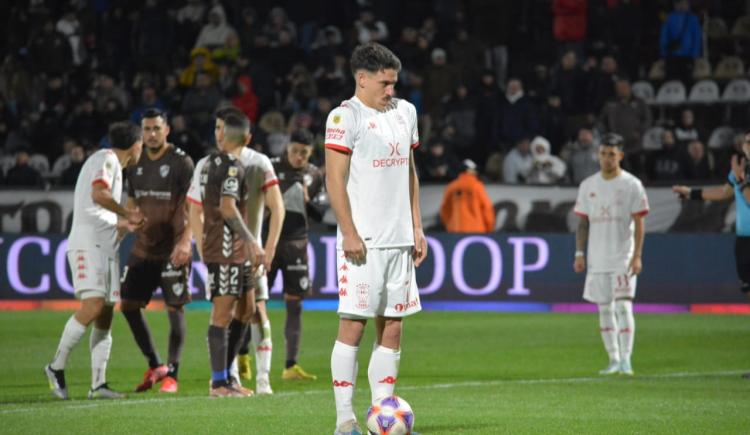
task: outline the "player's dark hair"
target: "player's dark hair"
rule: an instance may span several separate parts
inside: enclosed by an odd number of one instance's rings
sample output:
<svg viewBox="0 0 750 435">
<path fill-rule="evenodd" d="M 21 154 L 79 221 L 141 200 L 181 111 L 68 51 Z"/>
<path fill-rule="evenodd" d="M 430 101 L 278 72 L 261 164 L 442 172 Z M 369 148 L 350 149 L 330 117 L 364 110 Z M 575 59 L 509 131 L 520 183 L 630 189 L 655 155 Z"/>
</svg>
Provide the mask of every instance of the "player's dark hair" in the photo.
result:
<svg viewBox="0 0 750 435">
<path fill-rule="evenodd" d="M 167 113 L 155 107 L 146 109 L 142 114 L 141 120 L 145 119 L 149 119 L 161 117 L 165 123 L 168 122 Z"/>
<path fill-rule="evenodd" d="M 230 105 L 217 108 L 214 113 L 214 117 L 218 119 L 225 120 L 228 115 L 235 115 L 239 116 L 245 114 L 241 110 L 234 106 Z"/>
<path fill-rule="evenodd" d="M 240 114 L 234 113 L 229 114 L 224 118 L 224 122 L 225 128 L 229 128 L 240 129 L 249 131 L 250 127 L 250 122 L 248 118 L 244 114 L 240 112 Z"/>
<path fill-rule="evenodd" d="M 368 43 L 357 46 L 352 53 L 350 61 L 350 66 L 352 74 L 356 74 L 358 70 L 365 70 L 372 73 L 376 73 L 383 70 L 392 69 L 400 71 L 401 67 L 401 63 L 397 56 L 390 50 L 384 46 L 375 42 L 368 42 Z"/>
<path fill-rule="evenodd" d="M 601 142 L 601 146 L 606 146 L 615 147 L 623 151 L 624 145 L 624 140 L 622 136 L 618 134 L 614 133 L 605 133 L 602 137 Z"/>
<path fill-rule="evenodd" d="M 290 143 L 298 143 L 306 145 L 312 145 L 314 140 L 313 135 L 308 130 L 304 129 L 300 129 L 293 132 L 290 137 Z"/>
<path fill-rule="evenodd" d="M 109 140 L 111 147 L 116 149 L 127 150 L 135 143 L 140 140 L 142 135 L 140 127 L 128 121 L 122 121 L 120 122 L 116 122 L 110 125 L 108 133 Z"/>
</svg>

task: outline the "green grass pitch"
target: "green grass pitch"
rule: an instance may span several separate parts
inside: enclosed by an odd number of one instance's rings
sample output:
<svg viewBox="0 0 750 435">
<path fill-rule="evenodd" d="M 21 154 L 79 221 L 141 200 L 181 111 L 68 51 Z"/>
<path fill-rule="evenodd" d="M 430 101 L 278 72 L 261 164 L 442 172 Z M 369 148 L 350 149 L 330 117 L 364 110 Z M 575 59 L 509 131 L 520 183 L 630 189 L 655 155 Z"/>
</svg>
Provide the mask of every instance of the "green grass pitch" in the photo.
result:
<svg viewBox="0 0 750 435">
<path fill-rule="evenodd" d="M 595 314 L 510 314 L 504 313 L 424 312 L 406 320 L 400 374 L 396 392 L 410 402 L 416 414 L 416 430 L 423 434 L 511 434 L 750 433 L 750 381 L 739 378 L 743 370 L 750 370 L 750 319 L 739 316 L 683 315 L 638 315 L 633 363 L 636 374 L 633 378 L 597 376 L 597 371 L 607 365 Z M 208 398 L 209 369 L 206 340 L 208 311 L 188 312 L 189 333 L 180 370 L 180 393 L 172 397 L 154 391 L 134 394 L 121 401 L 89 401 L 85 399 L 90 379 L 88 337 L 74 351 L 66 373 L 72 400 L 63 402 L 52 399 L 42 369 L 51 357 L 69 312 L 0 312 L 0 433 L 137 434 L 191 433 L 332 434 L 335 418 L 329 363 L 338 320 L 333 312 L 305 312 L 301 364 L 320 379 L 312 382 L 285 382 L 279 379 L 284 359 L 283 310 L 272 310 L 274 350 L 272 376 L 273 396 L 215 399 Z M 114 344 L 108 372 L 109 385 L 121 391 L 131 391 L 140 380 L 146 364 L 119 312 L 114 321 Z M 360 366 L 355 405 L 362 422 L 370 399 L 366 375 L 373 334 L 371 324 L 360 348 Z M 166 356 L 167 315 L 152 311 L 147 315 L 162 357 Z"/>
</svg>

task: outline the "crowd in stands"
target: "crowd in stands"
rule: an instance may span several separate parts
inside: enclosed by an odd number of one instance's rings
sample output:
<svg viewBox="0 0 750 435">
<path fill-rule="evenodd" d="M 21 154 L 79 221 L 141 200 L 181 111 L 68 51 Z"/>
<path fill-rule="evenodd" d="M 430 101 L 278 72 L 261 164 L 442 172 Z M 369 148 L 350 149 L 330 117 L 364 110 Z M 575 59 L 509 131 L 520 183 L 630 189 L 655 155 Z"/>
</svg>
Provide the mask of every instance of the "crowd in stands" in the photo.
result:
<svg viewBox="0 0 750 435">
<path fill-rule="evenodd" d="M 370 41 L 383 42 L 400 57 L 403 65 L 396 92 L 416 105 L 420 118 L 421 146 L 416 159 L 424 182 L 449 182 L 462 171 L 461 161 L 472 158 L 483 178 L 497 183 L 576 184 L 598 169 L 596 154 L 599 137 L 607 130 L 626 137 L 627 168 L 648 182 L 713 181 L 725 178 L 729 157 L 739 144 L 734 136 L 746 127 L 750 93 L 746 101 L 663 104 L 641 92 L 643 82 L 655 89 L 675 79 L 688 89 L 702 79 L 715 79 L 716 86 L 728 87 L 731 79 L 747 79 L 743 64 L 750 58 L 750 20 L 745 0 L 549 0 L 515 1 L 455 0 L 376 1 L 312 0 L 306 2 L 214 0 L 10 0 L 0 21 L 0 186 L 73 186 L 86 154 L 106 145 L 106 127 L 115 120 L 130 119 L 137 123 L 143 110 L 154 106 L 168 112 L 171 131 L 168 140 L 198 159 L 213 148 L 213 111 L 222 104 L 235 104 L 253 121 L 253 146 L 272 156 L 280 155 L 293 131 L 306 128 L 317 138 L 316 158 L 320 164 L 327 112 L 352 95 L 353 83 L 347 60 L 354 45 Z M 721 63 L 739 63 L 740 74 L 721 75 Z M 723 127 L 721 138 L 713 140 L 716 128 Z"/>
</svg>

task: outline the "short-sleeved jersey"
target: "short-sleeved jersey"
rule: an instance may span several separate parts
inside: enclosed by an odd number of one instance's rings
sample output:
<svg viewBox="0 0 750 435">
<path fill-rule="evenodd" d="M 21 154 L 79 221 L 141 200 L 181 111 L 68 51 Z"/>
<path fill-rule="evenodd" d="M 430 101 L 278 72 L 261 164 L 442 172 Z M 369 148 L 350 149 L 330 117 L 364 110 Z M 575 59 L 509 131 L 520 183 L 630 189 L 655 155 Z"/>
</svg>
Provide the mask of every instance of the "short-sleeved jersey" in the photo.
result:
<svg viewBox="0 0 750 435">
<path fill-rule="evenodd" d="M 261 241 L 261 236 L 265 206 L 265 191 L 269 188 L 279 183 L 275 170 L 269 158 L 264 154 L 247 147 L 242 149 L 240 156 L 240 161 L 245 171 L 245 184 L 248 190 L 248 200 L 246 206 L 247 222 L 248 228 L 257 239 Z"/>
<path fill-rule="evenodd" d="M 414 106 L 405 100 L 394 98 L 386 109 L 380 111 L 366 106 L 355 96 L 331 111 L 327 119 L 325 144 L 327 148 L 350 154 L 351 158 L 346 188 L 351 208 L 353 221 L 361 238 L 367 247 L 378 248 L 409 246 L 414 244 L 409 182 L 411 150 L 419 146 L 416 111 Z M 339 248 L 342 242 L 340 227 L 337 238 Z"/>
<path fill-rule="evenodd" d="M 324 178 L 319 168 L 311 163 L 302 168 L 293 168 L 285 156 L 270 159 L 278 177 L 286 211 L 281 233 L 281 239 L 288 240 L 293 240 L 307 238 L 308 234 L 308 226 L 307 205 L 304 190 L 307 189 L 308 198 L 312 199 L 319 194 L 323 186 Z"/>
<path fill-rule="evenodd" d="M 618 177 L 606 181 L 599 172 L 585 179 L 580 185 L 574 212 L 579 215 L 588 218 L 589 228 L 587 263 L 588 271 L 596 273 L 605 272 L 619 273 L 627 269 L 634 250 L 634 227 L 633 216 L 646 215 L 649 211 L 648 197 L 640 180 L 628 172 L 623 170 Z"/>
<path fill-rule="evenodd" d="M 733 172 L 730 172 L 728 176 L 728 180 L 732 187 L 734 192 L 736 208 L 736 234 L 739 236 L 750 237 L 750 205 L 744 197 L 743 190 L 750 187 L 738 182 L 737 178 Z M 745 177 L 750 180 L 750 168 L 746 166 Z"/>
<path fill-rule="evenodd" d="M 185 206 L 185 199 L 194 169 L 192 159 L 183 151 L 168 143 L 169 149 L 157 160 L 151 160 L 144 151 L 137 164 L 126 170 L 129 197 L 133 198 L 147 219 L 144 227 L 136 233 L 136 239 L 132 252 L 135 256 L 151 260 L 167 260 L 185 230 L 187 217 Z"/>
<path fill-rule="evenodd" d="M 202 175 L 208 175 L 202 170 L 211 155 L 210 154 L 200 159 L 195 165 L 189 188 L 186 197 L 187 201 L 198 205 L 202 205 L 204 195 L 203 186 L 205 186 L 207 180 L 201 180 Z"/>
<path fill-rule="evenodd" d="M 200 179 L 205 179 L 203 207 L 204 221 L 204 234 L 203 259 L 205 263 L 236 264 L 241 264 L 245 262 L 245 243 L 226 223 L 220 212 L 221 197 L 232 197 L 236 202 L 237 207 L 241 214 L 245 208 L 247 199 L 247 190 L 243 182 L 244 170 L 241 164 L 234 156 L 223 153 L 217 153 L 210 156 L 202 167 L 203 173 Z"/>
<path fill-rule="evenodd" d="M 81 170 L 75 187 L 74 198 L 73 221 L 68 241 L 68 250 L 99 250 L 109 256 L 114 257 L 118 248 L 117 233 L 117 215 L 95 203 L 92 198 L 93 185 L 100 184 L 109 189 L 114 200 L 119 203 L 122 195 L 122 167 L 114 151 L 110 150 L 100 150 L 88 157 Z"/>
</svg>

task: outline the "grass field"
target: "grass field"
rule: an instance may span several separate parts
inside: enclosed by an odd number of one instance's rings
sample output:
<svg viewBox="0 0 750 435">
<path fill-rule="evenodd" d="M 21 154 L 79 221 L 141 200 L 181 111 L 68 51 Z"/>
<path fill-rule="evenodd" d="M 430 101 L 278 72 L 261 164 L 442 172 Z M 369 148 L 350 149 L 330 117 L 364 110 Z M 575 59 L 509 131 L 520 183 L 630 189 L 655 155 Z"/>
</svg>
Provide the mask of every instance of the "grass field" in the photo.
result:
<svg viewBox="0 0 750 435">
<path fill-rule="evenodd" d="M 606 363 L 595 315 L 424 312 L 407 321 L 397 393 L 408 400 L 416 412 L 416 430 L 423 434 L 578 433 L 750 433 L 750 382 L 738 376 L 750 366 L 750 318 L 738 316 L 685 315 L 638 315 L 634 363 L 636 374 L 633 378 L 597 376 Z M 42 370 L 52 355 L 68 312 L 0 312 L 0 433 L 196 433 L 331 434 L 335 417 L 329 370 L 330 353 L 336 330 L 337 318 L 333 312 L 307 312 L 305 318 L 301 364 L 320 379 L 306 383 L 282 382 L 280 377 L 284 357 L 283 311 L 271 311 L 275 346 L 272 379 L 276 395 L 238 399 L 211 399 L 206 396 L 209 373 L 206 338 L 208 311 L 189 311 L 189 333 L 180 372 L 180 392 L 176 397 L 153 392 L 130 394 L 128 399 L 117 401 L 87 401 L 85 397 L 90 380 L 88 338 L 75 349 L 66 373 L 72 400 L 64 402 L 52 400 Z M 130 390 L 139 382 L 146 365 L 120 314 L 114 321 L 114 346 L 108 374 L 109 385 L 122 391 Z M 361 347 L 359 379 L 355 405 L 362 420 L 370 399 L 366 371 L 373 335 L 371 328 Z M 166 355 L 166 315 L 151 311 L 148 316 L 162 355 Z"/>
</svg>

